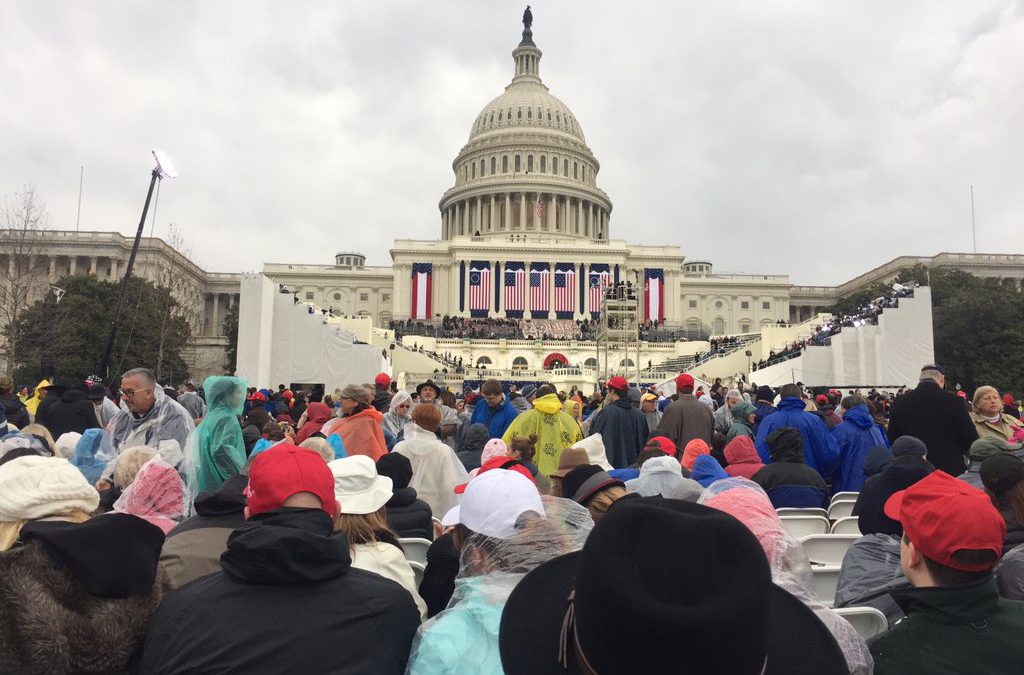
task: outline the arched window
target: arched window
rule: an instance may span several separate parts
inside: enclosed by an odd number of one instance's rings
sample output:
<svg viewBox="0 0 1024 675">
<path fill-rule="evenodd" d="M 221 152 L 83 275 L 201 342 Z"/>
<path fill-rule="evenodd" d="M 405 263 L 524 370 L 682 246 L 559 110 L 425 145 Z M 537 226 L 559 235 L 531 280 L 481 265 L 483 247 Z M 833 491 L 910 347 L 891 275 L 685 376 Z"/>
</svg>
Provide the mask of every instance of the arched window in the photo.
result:
<svg viewBox="0 0 1024 675">
<path fill-rule="evenodd" d="M 500 123 L 503 119 L 503 112 L 501 111 L 499 111 L 498 116 L 498 122 Z"/>
<path fill-rule="evenodd" d="M 522 110 L 520 107 L 517 111 L 517 119 L 521 120 L 522 118 Z"/>
<path fill-rule="evenodd" d="M 540 172 L 542 173 L 546 173 L 547 169 L 546 162 L 546 157 L 542 155 L 540 158 Z"/>
<path fill-rule="evenodd" d="M 700 328 L 700 324 L 699 320 L 695 318 L 690 318 L 686 323 L 686 330 L 691 333 L 697 332 Z"/>
<path fill-rule="evenodd" d="M 550 123 L 552 119 L 551 113 L 549 109 L 547 112 L 547 121 Z"/>
<path fill-rule="evenodd" d="M 556 124 L 557 126 L 561 126 L 561 118 L 560 113 L 556 111 L 556 115 L 555 116 L 556 120 Z"/>
<path fill-rule="evenodd" d="M 476 166 L 475 162 L 474 162 L 471 167 L 471 177 L 475 179 L 476 175 Z"/>
<path fill-rule="evenodd" d="M 492 175 L 496 173 L 496 157 L 491 156 L 491 163 L 490 170 Z"/>
<path fill-rule="evenodd" d="M 503 156 L 502 161 L 502 172 L 504 173 L 508 173 L 509 164 L 508 160 L 508 156 Z"/>
<path fill-rule="evenodd" d="M 487 366 L 492 364 L 492 360 L 487 356 L 479 356 L 476 362 L 477 367 Z"/>
<path fill-rule="evenodd" d="M 481 158 L 480 163 L 480 175 L 482 178 L 485 174 L 485 160 Z"/>
<path fill-rule="evenodd" d="M 596 368 L 598 364 L 597 358 L 592 357 L 585 360 L 583 364 L 585 368 Z"/>
<path fill-rule="evenodd" d="M 558 165 L 558 161 L 556 156 L 552 156 L 551 161 L 551 173 L 557 175 Z"/>
<path fill-rule="evenodd" d="M 521 170 L 521 157 L 520 155 L 516 155 L 514 161 L 514 171 L 516 172 L 520 172 Z"/>
<path fill-rule="evenodd" d="M 747 321 L 742 321 L 739 325 L 740 333 L 747 333 L 751 332 L 751 323 Z"/>
<path fill-rule="evenodd" d="M 526 357 L 518 356 L 513 360 L 511 370 L 528 370 L 528 363 Z"/>
<path fill-rule="evenodd" d="M 532 172 L 534 168 L 533 156 L 532 154 L 527 156 L 527 172 Z"/>
<path fill-rule="evenodd" d="M 564 177 L 568 177 L 568 160 L 564 158 L 563 163 L 563 173 Z"/>
<path fill-rule="evenodd" d="M 628 358 L 621 360 L 619 366 L 622 367 L 631 367 L 635 366 L 634 362 L 630 359 Z"/>
<path fill-rule="evenodd" d="M 578 163 L 574 161 L 573 166 L 573 175 L 574 179 L 578 179 Z"/>
<path fill-rule="evenodd" d="M 489 120 L 489 125 L 492 126 L 494 125 L 494 114 L 493 111 L 490 115 Z"/>
<path fill-rule="evenodd" d="M 714 320 L 713 325 L 713 334 L 718 335 L 723 335 L 725 332 L 725 322 L 723 318 L 719 317 Z"/>
</svg>

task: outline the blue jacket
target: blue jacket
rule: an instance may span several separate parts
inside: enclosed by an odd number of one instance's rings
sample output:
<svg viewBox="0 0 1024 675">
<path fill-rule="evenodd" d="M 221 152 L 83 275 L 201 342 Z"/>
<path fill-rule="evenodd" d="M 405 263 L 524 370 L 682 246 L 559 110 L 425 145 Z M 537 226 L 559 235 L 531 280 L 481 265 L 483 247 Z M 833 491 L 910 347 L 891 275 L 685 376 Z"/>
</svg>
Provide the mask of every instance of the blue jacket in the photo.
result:
<svg viewBox="0 0 1024 675">
<path fill-rule="evenodd" d="M 754 434 L 756 434 L 760 425 L 760 424 L 765 417 L 776 412 L 777 408 L 773 405 L 759 401 L 755 405 L 756 410 L 755 413 L 755 422 L 752 430 Z"/>
<path fill-rule="evenodd" d="M 487 426 L 490 438 L 501 438 L 519 412 L 513 405 L 506 400 L 502 401 L 497 408 L 493 409 L 488 406 L 485 400 L 479 399 L 474 408 L 469 424 L 483 424 Z"/>
<path fill-rule="evenodd" d="M 702 487 L 707 488 L 714 482 L 718 480 L 731 478 L 722 468 L 718 461 L 709 455 L 702 455 L 698 456 L 694 462 L 691 474 L 691 478 L 699 483 Z"/>
<path fill-rule="evenodd" d="M 804 444 L 805 463 L 827 480 L 835 475 L 838 466 L 839 450 L 836 440 L 819 416 L 805 411 L 804 401 L 797 397 L 786 397 L 779 402 L 776 412 L 766 416 L 759 425 L 755 441 L 755 445 L 762 462 L 766 464 L 772 463 L 771 454 L 766 439 L 773 431 L 785 427 L 793 427 L 799 430 Z"/>
<path fill-rule="evenodd" d="M 866 457 L 871 447 L 881 447 L 888 448 L 889 444 L 884 431 L 873 420 L 865 404 L 859 404 L 844 413 L 842 422 L 831 431 L 837 443 L 840 455 L 840 473 L 838 482 L 833 485 L 833 492 L 846 491 L 859 492 L 865 478 L 864 467 Z"/>
</svg>

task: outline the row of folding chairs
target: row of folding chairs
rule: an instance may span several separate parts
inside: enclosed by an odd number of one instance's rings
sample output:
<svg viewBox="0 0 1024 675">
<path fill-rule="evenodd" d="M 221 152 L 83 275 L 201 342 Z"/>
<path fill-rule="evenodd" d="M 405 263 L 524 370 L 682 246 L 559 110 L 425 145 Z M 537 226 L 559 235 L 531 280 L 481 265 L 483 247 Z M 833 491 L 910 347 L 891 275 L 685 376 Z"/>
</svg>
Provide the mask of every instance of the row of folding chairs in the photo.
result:
<svg viewBox="0 0 1024 675">
<path fill-rule="evenodd" d="M 853 509 L 856 501 L 842 500 L 844 501 L 833 502 L 828 509 L 814 508 L 797 508 L 785 507 L 776 509 L 779 516 L 797 515 L 819 515 L 830 520 L 835 520 L 853 515 Z"/>
<path fill-rule="evenodd" d="M 831 523 L 826 516 L 816 515 L 788 515 L 780 514 L 780 520 L 790 533 L 797 538 L 814 534 L 860 534 L 859 519 L 856 515 L 838 519 Z"/>
</svg>

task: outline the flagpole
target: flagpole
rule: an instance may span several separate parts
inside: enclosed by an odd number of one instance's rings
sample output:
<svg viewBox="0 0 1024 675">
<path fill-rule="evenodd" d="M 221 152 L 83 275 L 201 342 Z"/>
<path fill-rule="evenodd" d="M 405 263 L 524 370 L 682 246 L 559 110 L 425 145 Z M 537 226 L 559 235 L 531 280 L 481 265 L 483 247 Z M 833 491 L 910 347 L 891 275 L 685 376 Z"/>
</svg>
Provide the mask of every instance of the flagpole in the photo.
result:
<svg viewBox="0 0 1024 675">
<path fill-rule="evenodd" d="M 973 184 L 971 184 L 970 187 L 971 214 L 972 222 L 972 228 L 973 250 L 974 253 L 977 253 L 976 231 L 975 214 L 974 197 Z"/>
</svg>

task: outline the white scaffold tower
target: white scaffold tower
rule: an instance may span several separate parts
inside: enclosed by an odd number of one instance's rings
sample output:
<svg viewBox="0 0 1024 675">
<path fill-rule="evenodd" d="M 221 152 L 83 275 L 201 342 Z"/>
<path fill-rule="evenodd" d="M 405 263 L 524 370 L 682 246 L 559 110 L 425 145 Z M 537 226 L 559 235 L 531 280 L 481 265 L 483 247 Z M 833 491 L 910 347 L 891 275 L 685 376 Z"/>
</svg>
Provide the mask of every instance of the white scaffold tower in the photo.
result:
<svg viewBox="0 0 1024 675">
<path fill-rule="evenodd" d="M 603 300 L 596 340 L 599 384 L 616 375 L 621 375 L 634 384 L 639 382 L 640 362 L 639 303 L 635 286 L 620 283 L 606 288 Z"/>
</svg>

